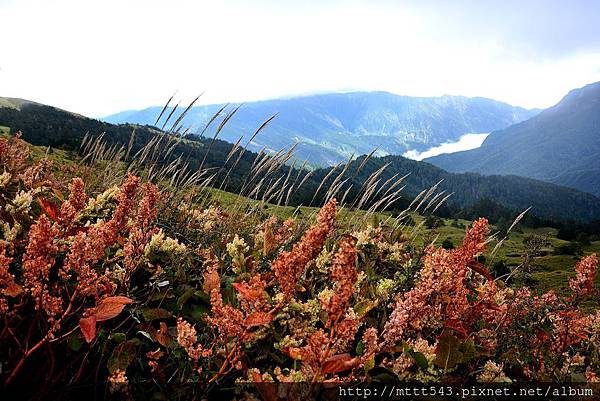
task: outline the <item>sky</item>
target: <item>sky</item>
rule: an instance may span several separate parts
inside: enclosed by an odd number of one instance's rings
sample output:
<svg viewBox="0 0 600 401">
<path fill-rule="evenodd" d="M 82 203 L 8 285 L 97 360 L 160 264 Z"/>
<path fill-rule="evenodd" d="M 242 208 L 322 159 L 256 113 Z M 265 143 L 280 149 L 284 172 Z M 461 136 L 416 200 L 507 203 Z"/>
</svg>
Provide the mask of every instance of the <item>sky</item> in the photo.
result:
<svg viewBox="0 0 600 401">
<path fill-rule="evenodd" d="M 508 0 L 332 1 L 271 1 L 39 0 L 0 0 L 0 17 L 3 33 L 0 39 L 0 96 L 20 97 L 96 117 L 126 110 L 164 104 L 171 95 L 184 103 L 201 94 L 200 103 L 238 102 L 334 91 L 383 90 L 402 95 L 421 96 L 459 95 L 488 97 L 526 108 L 544 108 L 555 104 L 571 89 L 600 80 L 600 0 Z"/>
</svg>

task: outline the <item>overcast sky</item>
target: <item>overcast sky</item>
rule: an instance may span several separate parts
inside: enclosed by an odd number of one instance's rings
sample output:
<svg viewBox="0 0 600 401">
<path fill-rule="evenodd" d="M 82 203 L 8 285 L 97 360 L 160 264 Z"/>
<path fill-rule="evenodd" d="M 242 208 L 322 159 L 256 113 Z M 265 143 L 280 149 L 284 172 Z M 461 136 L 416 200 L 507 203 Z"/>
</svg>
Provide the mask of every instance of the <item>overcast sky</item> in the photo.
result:
<svg viewBox="0 0 600 401">
<path fill-rule="evenodd" d="M 379 90 L 414 96 L 437 96 L 445 94 L 488 97 L 525 107 L 547 107 L 555 103 L 569 90 L 600 79 L 600 0 L 442 1 L 238 1 L 0 0 L 0 17 L 3 32 L 0 41 L 0 95 L 27 98 L 91 116 L 101 116 L 123 110 L 163 104 L 175 91 L 184 102 L 203 92 L 201 103 L 235 102 L 328 91 Z"/>
</svg>

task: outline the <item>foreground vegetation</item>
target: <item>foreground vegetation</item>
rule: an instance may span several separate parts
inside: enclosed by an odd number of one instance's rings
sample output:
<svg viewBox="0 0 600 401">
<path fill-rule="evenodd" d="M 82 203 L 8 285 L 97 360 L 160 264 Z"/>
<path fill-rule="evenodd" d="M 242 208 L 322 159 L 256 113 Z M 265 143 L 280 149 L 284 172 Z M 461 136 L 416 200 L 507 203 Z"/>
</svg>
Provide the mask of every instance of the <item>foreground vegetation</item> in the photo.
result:
<svg viewBox="0 0 600 401">
<path fill-rule="evenodd" d="M 181 179 L 165 165 L 158 173 L 155 165 L 130 164 L 124 159 L 102 160 L 97 146 L 85 163 L 54 163 L 46 157 L 34 157 L 24 140 L 0 137 L 0 212 L 3 232 L 0 242 L 1 380 L 8 389 L 17 388 L 26 396 L 54 394 L 72 387 L 91 386 L 96 392 L 140 399 L 178 399 L 227 391 L 230 397 L 253 394 L 267 400 L 307 398 L 332 384 L 357 380 L 445 382 L 596 382 L 600 344 L 600 314 L 586 302 L 595 297 L 596 255 L 585 253 L 598 245 L 593 242 L 571 253 L 582 253 L 575 267 L 574 255 L 550 255 L 563 244 L 557 239 L 546 240 L 544 231 L 519 233 L 514 227 L 491 227 L 483 217 L 472 222 L 425 217 L 409 210 L 391 215 L 368 206 L 363 211 L 350 209 L 330 196 L 322 208 L 289 208 L 205 188 L 200 177 Z M 563 289 L 543 291 L 527 286 L 543 273 L 535 264 L 547 257 L 562 273 L 541 286 Z M 423 210 L 435 204 L 425 198 L 413 208 Z M 505 272 L 496 262 L 506 260 Z M 284 383 L 305 383 L 301 388 Z M 501 231 L 491 242 L 489 235 Z"/>
</svg>

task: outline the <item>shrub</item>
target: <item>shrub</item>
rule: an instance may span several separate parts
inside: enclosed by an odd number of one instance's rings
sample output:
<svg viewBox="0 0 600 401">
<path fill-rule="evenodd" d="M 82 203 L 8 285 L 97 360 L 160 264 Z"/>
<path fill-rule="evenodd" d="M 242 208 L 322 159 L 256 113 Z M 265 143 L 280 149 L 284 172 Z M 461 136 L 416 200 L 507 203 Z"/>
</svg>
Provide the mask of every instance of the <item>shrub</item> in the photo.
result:
<svg viewBox="0 0 600 401">
<path fill-rule="evenodd" d="M 580 259 L 566 291 L 537 294 L 526 287 L 512 288 L 491 274 L 499 275 L 503 265 L 496 263 L 490 273 L 484 265 L 489 229 L 487 219 L 479 219 L 466 229 L 464 240 L 452 249 L 414 246 L 408 238 L 377 223 L 342 232 L 337 225 L 335 198 L 322 207 L 314 221 L 279 220 L 276 216 L 263 220 L 245 210 L 225 212 L 213 204 L 197 209 L 191 193 L 173 195 L 131 174 L 119 185 L 89 197 L 82 179 L 54 176 L 47 160 L 31 164 L 23 141 L 0 139 L 2 238 L 0 242 L 0 307 L 4 324 L 0 334 L 3 383 L 29 383 L 31 391 L 48 391 L 38 384 L 42 378 L 50 385 L 108 383 L 109 390 L 135 395 L 138 399 L 212 396 L 217 387 L 236 388 L 271 400 L 317 396 L 321 383 L 347 383 L 353 380 L 371 380 L 383 375 L 401 380 L 426 382 L 523 381 L 566 382 L 574 377 L 594 381 L 599 370 L 592 357 L 600 352 L 600 313 L 580 308 L 580 303 L 593 296 L 597 262 L 595 254 Z"/>
<path fill-rule="evenodd" d="M 442 243 L 441 245 L 443 249 L 449 250 L 454 249 L 454 245 L 450 238 L 446 238 Z"/>
<path fill-rule="evenodd" d="M 444 220 L 438 217 L 433 215 L 429 215 L 426 219 L 425 221 L 425 225 L 428 229 L 432 229 L 442 227 L 445 225 Z"/>
<path fill-rule="evenodd" d="M 568 242 L 570 243 L 560 245 L 554 249 L 554 254 L 557 255 L 567 255 L 580 256 L 582 253 L 582 249 L 581 244 L 575 241 Z"/>
<path fill-rule="evenodd" d="M 510 268 L 507 265 L 505 260 L 495 261 L 490 271 L 494 277 L 495 278 L 503 277 L 505 278 L 511 272 Z"/>
</svg>

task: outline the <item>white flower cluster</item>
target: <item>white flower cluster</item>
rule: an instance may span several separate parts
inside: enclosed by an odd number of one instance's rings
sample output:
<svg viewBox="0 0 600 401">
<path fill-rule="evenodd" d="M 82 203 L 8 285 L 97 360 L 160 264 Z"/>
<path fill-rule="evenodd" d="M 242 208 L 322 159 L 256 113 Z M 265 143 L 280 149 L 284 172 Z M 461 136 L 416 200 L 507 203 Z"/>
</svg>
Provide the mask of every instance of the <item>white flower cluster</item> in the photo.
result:
<svg viewBox="0 0 600 401">
<path fill-rule="evenodd" d="M 243 238 L 241 238 L 236 234 L 231 242 L 226 245 L 227 253 L 232 257 L 233 267 L 235 272 L 239 272 L 245 264 L 245 254 L 251 249 L 247 244 Z"/>
<path fill-rule="evenodd" d="M 28 213 L 30 209 L 31 205 L 33 201 L 33 193 L 30 191 L 23 191 L 23 190 L 16 194 L 11 204 L 7 205 L 6 209 L 10 214 L 14 215 L 17 213 Z"/>
<path fill-rule="evenodd" d="M 6 171 L 1 174 L 0 175 L 0 188 L 2 188 L 6 186 L 10 181 L 12 177 L 12 176 L 8 171 L 7 173 Z"/>
<path fill-rule="evenodd" d="M 503 364 L 498 364 L 492 361 L 487 361 L 484 366 L 482 371 L 477 377 L 478 381 L 482 383 L 510 383 L 513 381 L 507 377 L 503 371 Z"/>
<path fill-rule="evenodd" d="M 158 253 L 163 253 L 175 256 L 181 256 L 187 254 L 187 247 L 183 244 L 179 243 L 179 241 L 175 239 L 166 236 L 162 230 L 160 230 L 152 236 L 150 241 L 146 246 L 144 252 L 144 256 L 147 258 L 152 255 Z"/>
<path fill-rule="evenodd" d="M 376 238 L 381 234 L 381 230 L 370 225 L 369 225 L 363 230 L 354 232 L 353 235 L 357 240 L 356 247 L 359 248 L 373 243 Z"/>
</svg>

